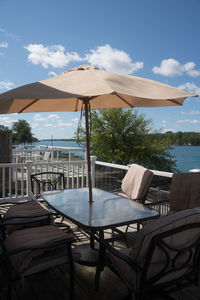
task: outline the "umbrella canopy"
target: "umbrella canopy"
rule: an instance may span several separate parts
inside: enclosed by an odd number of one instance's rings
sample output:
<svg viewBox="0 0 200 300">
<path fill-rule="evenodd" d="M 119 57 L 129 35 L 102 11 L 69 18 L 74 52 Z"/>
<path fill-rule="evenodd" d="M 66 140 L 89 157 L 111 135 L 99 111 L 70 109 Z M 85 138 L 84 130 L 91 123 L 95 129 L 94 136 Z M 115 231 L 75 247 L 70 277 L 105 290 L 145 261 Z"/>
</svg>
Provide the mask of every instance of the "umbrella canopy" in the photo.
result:
<svg viewBox="0 0 200 300">
<path fill-rule="evenodd" d="M 186 97 L 195 95 L 164 84 L 152 80 L 128 75 L 109 72 L 97 69 L 87 65 L 71 69 L 60 75 L 45 80 L 30 84 L 25 85 L 7 92 L 0 94 L 0 113 L 40 112 L 55 111 L 76 111 L 81 110 L 85 98 L 89 99 L 91 109 L 122 108 L 145 107 L 155 107 L 177 105 L 181 105 Z"/>
<path fill-rule="evenodd" d="M 97 69 L 87 65 L 84 65 L 67 71 L 60 75 L 45 80 L 22 86 L 4 93 L 0 94 L 0 113 L 4 114 L 11 113 L 41 112 L 62 111 L 77 111 L 83 109 L 85 110 L 86 133 L 87 147 L 88 173 L 90 196 L 90 201 L 92 201 L 91 168 L 90 163 L 90 145 L 89 136 L 88 109 L 124 108 L 145 107 L 176 106 L 181 105 L 186 97 L 195 95 L 161 83 L 147 79 L 137 77 L 128 75 L 109 72 Z"/>
</svg>

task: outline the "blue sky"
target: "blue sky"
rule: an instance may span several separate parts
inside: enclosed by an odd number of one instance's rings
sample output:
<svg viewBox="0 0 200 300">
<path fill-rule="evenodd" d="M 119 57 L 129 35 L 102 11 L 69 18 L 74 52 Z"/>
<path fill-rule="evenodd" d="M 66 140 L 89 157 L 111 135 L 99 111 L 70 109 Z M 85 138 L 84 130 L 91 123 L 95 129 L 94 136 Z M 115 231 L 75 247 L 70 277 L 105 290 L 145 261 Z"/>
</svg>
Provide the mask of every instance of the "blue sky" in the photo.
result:
<svg viewBox="0 0 200 300">
<path fill-rule="evenodd" d="M 0 0 L 0 93 L 21 85 L 45 79 L 49 77 L 63 73 L 67 69 L 83 64 L 90 64 L 101 69 L 149 78 L 155 80 L 196 93 L 200 95 L 200 20 L 199 16 L 200 8 L 200 0 L 103 0 L 99 1 L 93 0 L 33 0 Z M 37 138 L 72 138 L 76 129 L 80 113 L 64 113 L 52 112 L 54 113 L 20 114 L 0 115 L 0 124 L 11 126 L 13 121 L 24 119 L 30 123 L 33 132 Z M 160 129 L 164 132 L 170 130 L 175 131 L 200 131 L 200 97 L 187 99 L 181 107 L 144 108 L 138 108 L 139 112 L 145 113 L 146 117 L 153 119 L 154 129 Z"/>
</svg>

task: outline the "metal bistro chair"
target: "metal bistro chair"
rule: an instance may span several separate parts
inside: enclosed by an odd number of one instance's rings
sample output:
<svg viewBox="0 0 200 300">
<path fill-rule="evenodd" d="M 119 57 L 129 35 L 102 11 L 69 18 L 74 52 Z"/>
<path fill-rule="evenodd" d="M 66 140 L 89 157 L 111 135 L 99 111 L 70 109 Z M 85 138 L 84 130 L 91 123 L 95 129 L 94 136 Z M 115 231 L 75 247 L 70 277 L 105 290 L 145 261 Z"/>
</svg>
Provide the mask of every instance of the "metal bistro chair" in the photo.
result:
<svg viewBox="0 0 200 300">
<path fill-rule="evenodd" d="M 46 191 L 50 190 L 65 189 L 65 182 L 64 173 L 58 172 L 43 172 L 39 173 L 31 174 L 31 187 L 32 191 L 36 198 L 37 199 L 41 197 L 41 192 L 46 190 Z"/>
<path fill-rule="evenodd" d="M 12 299 L 12 293 L 13 281 L 17 279 L 21 279 L 22 288 L 21 291 L 23 292 L 22 297 L 25 296 L 25 291 L 24 278 L 30 275 L 34 274 L 65 264 L 69 265 L 70 282 L 69 286 L 70 292 L 70 299 L 73 299 L 74 287 L 74 261 L 80 259 L 80 254 L 73 252 L 71 245 L 74 240 L 74 237 L 72 233 L 66 233 L 58 227 L 54 225 L 43 225 L 45 226 L 34 227 L 13 231 L 3 242 L 1 239 L 1 249 L 2 249 L 0 258 L 1 268 L 8 281 L 7 299 Z"/>
<path fill-rule="evenodd" d="M 41 190 L 41 184 L 47 186 L 51 189 L 60 188 L 65 188 L 64 179 L 64 173 L 48 172 L 42 172 L 44 173 L 31 174 L 32 186 L 32 191 L 36 193 L 32 195 L 32 200 L 24 203 L 17 204 L 9 208 L 2 218 L 1 216 L 1 222 L 3 223 L 8 221 L 12 221 L 12 224 L 6 224 L 6 232 L 9 234 L 14 231 L 20 229 L 36 226 L 51 224 L 54 222 L 55 217 L 57 217 L 57 214 L 49 210 L 49 208 L 44 204 L 46 203 L 42 203 L 37 200 L 40 196 Z M 36 192 L 34 189 L 33 180 L 36 184 Z M 46 181 L 40 177 L 45 176 Z"/>
<path fill-rule="evenodd" d="M 111 264 L 109 264 L 112 270 L 116 272 L 126 284 L 129 288 L 131 299 L 154 299 L 156 295 L 166 294 L 172 291 L 190 284 L 200 285 L 200 207 L 196 208 L 183 210 L 155 220 L 145 224 L 141 230 L 137 234 L 135 244 L 130 248 L 122 249 L 121 251 L 117 250 L 105 241 L 100 241 L 107 250 L 107 255 Z"/>
</svg>

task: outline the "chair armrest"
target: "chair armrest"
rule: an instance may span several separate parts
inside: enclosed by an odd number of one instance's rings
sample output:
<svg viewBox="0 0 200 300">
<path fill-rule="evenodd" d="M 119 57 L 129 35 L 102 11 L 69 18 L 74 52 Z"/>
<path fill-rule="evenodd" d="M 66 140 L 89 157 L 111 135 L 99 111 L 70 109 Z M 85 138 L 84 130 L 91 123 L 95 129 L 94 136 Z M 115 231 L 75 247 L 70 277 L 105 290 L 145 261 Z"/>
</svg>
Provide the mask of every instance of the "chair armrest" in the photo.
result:
<svg viewBox="0 0 200 300">
<path fill-rule="evenodd" d="M 169 203 L 169 201 L 167 200 L 158 200 L 160 201 L 150 202 L 145 202 L 145 205 L 148 206 L 159 205 L 160 204 Z"/>
<path fill-rule="evenodd" d="M 109 252 L 119 258 L 123 260 L 124 261 L 137 272 L 141 271 L 142 269 L 135 261 L 128 256 L 123 253 L 119 251 L 113 247 L 108 243 L 109 239 L 108 240 L 102 239 L 101 239 L 96 235 L 95 234 L 95 239 Z"/>
</svg>

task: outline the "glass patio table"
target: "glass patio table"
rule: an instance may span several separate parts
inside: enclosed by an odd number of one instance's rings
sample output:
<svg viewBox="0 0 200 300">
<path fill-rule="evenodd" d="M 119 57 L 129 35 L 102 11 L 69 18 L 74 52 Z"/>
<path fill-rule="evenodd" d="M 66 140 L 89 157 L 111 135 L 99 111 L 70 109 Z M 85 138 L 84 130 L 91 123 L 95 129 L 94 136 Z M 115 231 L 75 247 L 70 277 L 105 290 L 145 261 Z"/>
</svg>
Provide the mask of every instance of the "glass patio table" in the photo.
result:
<svg viewBox="0 0 200 300">
<path fill-rule="evenodd" d="M 102 238 L 104 238 L 104 229 L 113 229 L 120 226 L 127 225 L 155 218 L 159 216 L 158 212 L 150 209 L 144 205 L 113 193 L 96 188 L 92 188 L 93 203 L 89 202 L 89 188 L 78 188 L 76 189 L 68 189 L 64 190 L 43 192 L 43 196 L 50 207 L 71 221 L 84 231 L 90 235 L 90 245 L 80 245 L 77 251 L 81 252 L 81 263 L 88 265 L 96 265 L 98 256 L 98 251 L 96 251 L 93 236 L 97 233 Z"/>
</svg>

